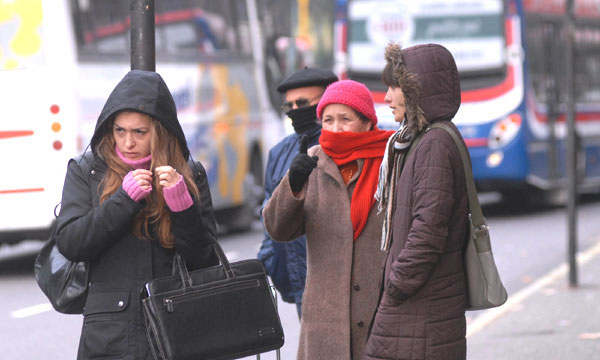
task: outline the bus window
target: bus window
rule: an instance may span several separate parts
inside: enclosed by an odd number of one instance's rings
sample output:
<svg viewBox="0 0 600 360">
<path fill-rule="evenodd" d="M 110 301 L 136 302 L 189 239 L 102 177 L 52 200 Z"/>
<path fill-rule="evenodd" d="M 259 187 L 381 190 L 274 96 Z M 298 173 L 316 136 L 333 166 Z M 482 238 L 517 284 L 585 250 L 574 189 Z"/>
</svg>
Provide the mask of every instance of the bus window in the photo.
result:
<svg viewBox="0 0 600 360">
<path fill-rule="evenodd" d="M 226 10 L 229 1 L 192 0 L 183 7 L 176 2 L 163 2 L 157 3 L 156 30 L 156 39 L 163 38 L 161 44 L 157 43 L 157 55 L 163 53 L 175 56 L 181 51 L 190 55 L 207 55 L 232 53 L 236 52 L 236 37 L 232 25 L 232 19 L 230 12 Z"/>
<path fill-rule="evenodd" d="M 596 104 L 600 103 L 600 27 L 596 26 L 583 26 L 575 31 L 575 67 L 576 98 L 579 103 L 588 104 Z"/>
<path fill-rule="evenodd" d="M 76 34 L 80 55 L 88 55 L 92 56 L 103 55 L 117 56 L 121 58 L 126 59 L 129 52 L 130 35 L 129 34 L 129 2 L 118 0 L 105 0 L 101 1 L 79 0 L 72 0 L 72 8 L 74 13 Z"/>
<path fill-rule="evenodd" d="M 262 19 L 256 17 L 257 13 L 249 13 L 246 6 L 255 0 L 170 0 L 155 2 L 155 26 L 156 68 L 169 86 L 177 107 L 179 119 L 187 139 L 192 156 L 204 164 L 218 221 L 231 229 L 247 229 L 255 219 L 256 208 L 262 199 L 262 180 L 267 151 L 283 134 L 283 126 L 271 104 L 268 91 L 271 87 L 264 70 L 263 38 L 258 36 Z M 82 146 L 88 143 L 98 115 L 110 89 L 119 81 L 129 68 L 129 39 L 130 35 L 128 2 L 99 0 L 72 0 L 72 12 L 75 31 L 84 33 L 78 36 L 78 85 L 82 115 L 79 125 Z"/>
</svg>

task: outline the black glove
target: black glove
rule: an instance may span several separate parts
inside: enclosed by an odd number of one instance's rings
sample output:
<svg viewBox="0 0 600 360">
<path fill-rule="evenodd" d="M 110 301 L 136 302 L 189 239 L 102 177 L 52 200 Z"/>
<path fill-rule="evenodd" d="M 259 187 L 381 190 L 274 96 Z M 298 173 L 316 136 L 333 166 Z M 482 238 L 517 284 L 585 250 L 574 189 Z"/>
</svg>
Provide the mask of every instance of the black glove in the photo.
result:
<svg viewBox="0 0 600 360">
<path fill-rule="evenodd" d="M 304 134 L 301 139 L 300 150 L 291 163 L 289 173 L 289 182 L 292 191 L 296 193 L 301 191 L 309 176 L 312 171 L 317 165 L 318 157 L 316 156 L 307 156 L 307 149 L 308 137 Z"/>
</svg>

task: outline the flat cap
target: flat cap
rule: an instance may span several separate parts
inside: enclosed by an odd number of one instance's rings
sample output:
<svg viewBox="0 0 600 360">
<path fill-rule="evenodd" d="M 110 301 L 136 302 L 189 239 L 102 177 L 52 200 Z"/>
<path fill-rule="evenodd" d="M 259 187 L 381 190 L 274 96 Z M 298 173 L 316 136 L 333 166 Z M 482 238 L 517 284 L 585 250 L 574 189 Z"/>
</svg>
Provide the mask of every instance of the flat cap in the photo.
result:
<svg viewBox="0 0 600 360">
<path fill-rule="evenodd" d="M 310 68 L 306 67 L 297 71 L 281 82 L 277 88 L 277 92 L 283 93 L 290 89 L 311 86 L 321 86 L 326 87 L 330 84 L 338 80 L 337 76 L 332 71 L 319 68 Z"/>
</svg>

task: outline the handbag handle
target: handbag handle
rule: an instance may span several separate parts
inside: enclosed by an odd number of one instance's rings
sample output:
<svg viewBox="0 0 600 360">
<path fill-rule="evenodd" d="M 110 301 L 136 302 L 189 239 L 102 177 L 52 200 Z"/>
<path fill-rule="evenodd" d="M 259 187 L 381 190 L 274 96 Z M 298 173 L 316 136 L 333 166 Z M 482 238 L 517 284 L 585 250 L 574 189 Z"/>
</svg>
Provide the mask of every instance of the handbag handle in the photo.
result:
<svg viewBox="0 0 600 360">
<path fill-rule="evenodd" d="M 184 260 L 181 255 L 177 250 L 174 256 L 173 269 L 173 274 L 174 276 L 178 269 L 178 272 L 181 278 L 182 283 L 184 287 L 188 287 L 192 286 L 192 281 L 188 270 Z"/>
<path fill-rule="evenodd" d="M 219 243 L 215 240 L 213 243 L 213 248 L 221 264 L 223 265 L 226 277 L 229 279 L 235 277 L 235 275 L 227 258 L 222 248 Z"/>
<path fill-rule="evenodd" d="M 188 287 L 192 286 L 192 280 L 189 274 L 185 261 L 181 255 L 177 250 L 174 255 L 173 270 L 173 276 L 178 272 L 181 278 L 182 283 L 184 287 Z M 224 269 L 225 274 L 227 279 L 234 278 L 235 275 L 227 258 L 222 248 L 218 242 L 214 240 L 213 245 L 213 249 L 217 256 Z"/>
</svg>

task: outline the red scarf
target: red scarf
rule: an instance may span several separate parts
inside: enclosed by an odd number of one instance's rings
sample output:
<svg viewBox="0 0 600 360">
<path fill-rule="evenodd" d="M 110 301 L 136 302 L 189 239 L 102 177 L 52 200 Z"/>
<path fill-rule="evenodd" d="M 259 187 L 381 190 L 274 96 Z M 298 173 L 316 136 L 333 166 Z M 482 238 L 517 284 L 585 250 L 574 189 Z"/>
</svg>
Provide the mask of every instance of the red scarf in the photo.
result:
<svg viewBox="0 0 600 360">
<path fill-rule="evenodd" d="M 394 131 L 385 131 L 375 128 L 374 130 L 363 132 L 331 132 L 322 130 L 319 142 L 324 152 L 339 166 L 358 159 L 364 159 L 364 163 L 363 168 L 359 177 L 351 199 L 351 217 L 353 228 L 354 240 L 356 240 L 364 228 L 368 219 L 369 213 L 375 202 L 374 196 L 377 186 L 379 175 L 379 170 L 389 137 L 395 133 Z"/>
</svg>

